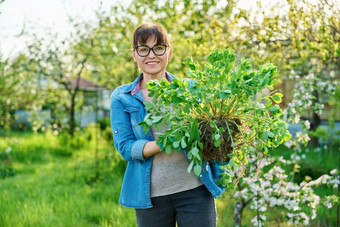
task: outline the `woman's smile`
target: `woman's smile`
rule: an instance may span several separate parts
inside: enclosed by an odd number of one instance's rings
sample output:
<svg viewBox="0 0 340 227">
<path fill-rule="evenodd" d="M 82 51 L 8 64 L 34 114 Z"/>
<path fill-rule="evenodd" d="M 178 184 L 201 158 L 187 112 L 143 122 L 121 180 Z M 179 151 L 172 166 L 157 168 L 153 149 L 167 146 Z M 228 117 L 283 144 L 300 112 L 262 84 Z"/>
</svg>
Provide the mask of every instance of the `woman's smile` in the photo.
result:
<svg viewBox="0 0 340 227">
<path fill-rule="evenodd" d="M 155 65 L 159 63 L 159 61 L 147 61 L 146 64 L 149 65 Z"/>
</svg>

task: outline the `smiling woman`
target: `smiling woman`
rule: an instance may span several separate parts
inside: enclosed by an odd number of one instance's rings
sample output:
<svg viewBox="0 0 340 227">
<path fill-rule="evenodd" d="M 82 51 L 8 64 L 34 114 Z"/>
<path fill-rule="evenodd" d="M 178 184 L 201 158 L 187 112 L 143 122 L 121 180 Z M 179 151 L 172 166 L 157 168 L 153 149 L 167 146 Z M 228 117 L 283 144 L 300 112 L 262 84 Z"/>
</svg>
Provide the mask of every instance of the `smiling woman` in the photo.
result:
<svg viewBox="0 0 340 227">
<path fill-rule="evenodd" d="M 157 145 L 155 141 L 165 128 L 158 130 L 152 126 L 145 134 L 142 126 L 138 124 L 143 121 L 147 113 L 145 107 L 146 102 L 151 102 L 153 98 L 149 94 L 146 84 L 152 80 L 160 80 L 165 79 L 170 84 L 175 77 L 165 70 L 172 55 L 172 48 L 166 32 L 162 25 L 155 23 L 140 25 L 134 32 L 132 57 L 142 72 L 133 83 L 116 88 L 111 97 L 111 123 L 115 146 L 120 154 L 128 163 L 120 195 L 120 204 L 129 207 L 135 208 L 138 226 L 159 226 L 164 227 L 185 226 L 216 226 L 216 211 L 214 197 L 218 197 L 226 188 L 216 185 L 217 179 L 222 171 L 219 165 L 212 162 L 206 162 L 200 178 L 195 177 L 193 172 L 189 173 L 187 171 L 189 164 L 186 151 L 182 150 L 168 154 Z M 192 86 L 194 81 L 189 80 L 187 85 Z"/>
</svg>

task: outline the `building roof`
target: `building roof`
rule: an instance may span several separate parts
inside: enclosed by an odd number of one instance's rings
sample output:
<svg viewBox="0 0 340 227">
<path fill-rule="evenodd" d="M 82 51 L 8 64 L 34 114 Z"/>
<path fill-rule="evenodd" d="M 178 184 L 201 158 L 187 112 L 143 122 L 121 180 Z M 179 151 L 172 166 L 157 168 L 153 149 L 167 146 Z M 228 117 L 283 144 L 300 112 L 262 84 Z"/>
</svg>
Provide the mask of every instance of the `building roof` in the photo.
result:
<svg viewBox="0 0 340 227">
<path fill-rule="evenodd" d="M 79 81 L 79 89 L 84 90 L 103 89 L 107 89 L 107 88 L 101 85 L 95 84 L 92 82 L 83 78 L 80 78 Z M 75 87 L 77 83 L 77 78 L 73 78 L 75 79 L 72 79 L 71 83 L 71 87 Z"/>
</svg>

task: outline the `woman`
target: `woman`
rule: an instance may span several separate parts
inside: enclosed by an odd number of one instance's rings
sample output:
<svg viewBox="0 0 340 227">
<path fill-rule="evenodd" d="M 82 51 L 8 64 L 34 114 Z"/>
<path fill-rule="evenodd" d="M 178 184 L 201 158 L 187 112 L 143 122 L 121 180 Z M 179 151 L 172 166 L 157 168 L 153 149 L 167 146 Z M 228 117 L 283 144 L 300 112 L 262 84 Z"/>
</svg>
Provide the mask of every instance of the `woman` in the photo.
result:
<svg viewBox="0 0 340 227">
<path fill-rule="evenodd" d="M 222 170 L 219 165 L 212 162 L 204 162 L 202 174 L 198 179 L 192 173 L 188 173 L 187 169 L 189 164 L 184 151 L 178 152 L 173 152 L 169 155 L 162 151 L 155 141 L 159 132 L 153 127 L 146 134 L 138 123 L 144 120 L 146 112 L 143 102 L 153 100 L 148 95 L 148 91 L 145 86 L 148 81 L 165 78 L 170 82 L 175 77 L 166 71 L 167 65 L 172 56 L 172 49 L 165 29 L 158 23 L 140 25 L 135 31 L 133 39 L 133 58 L 142 72 L 133 83 L 120 86 L 111 95 L 111 123 L 115 146 L 120 154 L 128 163 L 124 178 L 120 196 L 120 204 L 128 207 L 135 208 L 138 226 L 147 226 L 174 227 L 177 223 L 178 227 L 185 226 L 216 226 L 217 217 L 214 197 L 217 197 L 226 189 L 216 184 Z M 190 81 L 191 86 L 194 81 Z"/>
</svg>

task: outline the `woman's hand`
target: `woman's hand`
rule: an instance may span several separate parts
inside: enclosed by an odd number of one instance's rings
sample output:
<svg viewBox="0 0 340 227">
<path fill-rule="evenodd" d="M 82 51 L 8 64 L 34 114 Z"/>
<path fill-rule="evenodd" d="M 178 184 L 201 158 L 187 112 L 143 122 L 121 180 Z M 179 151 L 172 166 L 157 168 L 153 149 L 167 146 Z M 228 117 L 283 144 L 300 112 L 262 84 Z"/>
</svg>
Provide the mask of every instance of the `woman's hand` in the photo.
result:
<svg viewBox="0 0 340 227">
<path fill-rule="evenodd" d="M 150 157 L 160 152 L 161 152 L 161 148 L 156 144 L 156 141 L 150 141 L 146 143 L 143 149 L 143 156 L 146 158 Z"/>
</svg>

